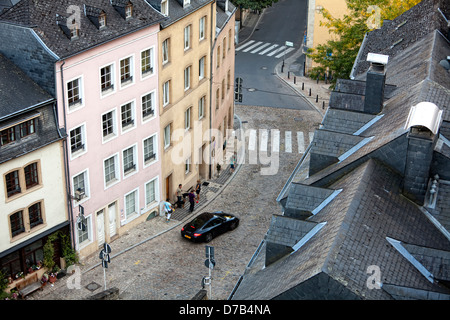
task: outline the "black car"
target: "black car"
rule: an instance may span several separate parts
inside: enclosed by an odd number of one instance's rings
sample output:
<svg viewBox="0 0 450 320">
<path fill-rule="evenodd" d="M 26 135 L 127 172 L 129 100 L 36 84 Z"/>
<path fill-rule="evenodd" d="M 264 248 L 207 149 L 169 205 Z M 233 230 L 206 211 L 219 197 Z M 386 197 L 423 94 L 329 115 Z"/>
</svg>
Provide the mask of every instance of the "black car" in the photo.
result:
<svg viewBox="0 0 450 320">
<path fill-rule="evenodd" d="M 229 214 L 221 212 L 216 212 L 212 213 L 206 212 L 201 214 L 188 223 L 181 229 L 181 236 L 190 240 L 200 242 L 202 241 L 209 242 L 215 237 L 227 231 L 235 229 L 239 225 L 239 220 L 236 216 Z"/>
</svg>

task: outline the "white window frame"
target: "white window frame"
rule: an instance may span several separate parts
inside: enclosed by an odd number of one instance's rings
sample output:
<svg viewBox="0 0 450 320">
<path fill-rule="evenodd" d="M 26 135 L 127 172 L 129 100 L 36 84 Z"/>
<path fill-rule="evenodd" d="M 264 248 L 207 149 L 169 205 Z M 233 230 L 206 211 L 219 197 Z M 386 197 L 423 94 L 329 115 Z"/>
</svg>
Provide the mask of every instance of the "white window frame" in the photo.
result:
<svg viewBox="0 0 450 320">
<path fill-rule="evenodd" d="M 84 83 L 84 79 L 83 74 L 79 76 L 75 77 L 65 82 L 66 100 L 68 110 L 68 114 L 75 111 L 83 107 L 84 107 L 85 103 L 84 98 L 84 86 L 83 88 Z M 69 93 L 68 84 L 75 81 L 78 81 L 78 95 L 79 99 L 75 101 L 77 101 L 78 102 L 69 103 Z"/>
<path fill-rule="evenodd" d="M 162 43 L 161 45 L 162 51 L 162 63 L 163 65 L 169 62 L 170 60 L 170 38 L 166 38 Z"/>
<path fill-rule="evenodd" d="M 115 185 L 121 181 L 119 157 L 119 153 L 116 153 L 104 159 L 103 160 L 103 172 L 104 180 L 103 178 L 104 184 L 104 188 L 105 190 Z M 115 178 L 112 180 L 107 182 L 106 179 L 106 169 L 105 162 L 113 157 L 114 161 L 114 170 Z"/>
<path fill-rule="evenodd" d="M 122 169 L 123 179 L 125 179 L 139 172 L 138 163 L 138 155 L 137 144 L 133 144 L 133 145 L 127 147 L 123 149 L 122 149 L 121 153 L 122 161 Z M 134 168 L 130 170 L 126 171 L 125 162 L 124 152 L 130 150 L 128 149 L 132 149 L 133 162 Z"/>
<path fill-rule="evenodd" d="M 199 80 L 202 80 L 205 76 L 206 59 L 206 56 L 204 56 L 200 58 L 199 63 Z"/>
<path fill-rule="evenodd" d="M 140 97 L 140 103 L 141 107 L 140 110 L 142 119 L 142 123 L 144 123 L 156 117 L 156 90 L 151 90 L 153 91 L 148 92 Z M 150 102 L 151 100 L 151 109 L 153 110 L 153 114 L 148 114 L 144 116 L 143 109 L 144 111 L 144 107 L 142 99 L 145 97 L 147 97 L 149 94 L 151 97 Z"/>
<path fill-rule="evenodd" d="M 135 100 L 132 100 L 121 104 L 119 108 L 120 116 L 120 124 L 121 132 L 124 133 L 128 132 L 133 129 L 136 128 L 136 105 Z M 126 106 L 126 105 L 130 104 L 131 106 L 131 110 L 130 108 L 131 113 L 131 117 L 132 123 L 130 123 L 124 126 L 123 123 L 123 116 L 122 107 Z"/>
<path fill-rule="evenodd" d="M 88 151 L 87 139 L 86 128 L 86 123 L 82 123 L 82 124 L 76 126 L 70 129 L 69 128 L 68 142 L 70 150 L 70 156 L 71 160 L 75 159 L 84 154 Z M 72 144 L 71 133 L 74 129 L 75 130 L 79 128 L 81 128 L 80 132 L 81 134 L 81 143 L 83 144 L 83 148 L 72 152 Z"/>
<path fill-rule="evenodd" d="M 190 49 L 191 47 L 191 26 L 190 24 L 184 28 L 184 51 L 186 51 Z"/>
<path fill-rule="evenodd" d="M 184 91 L 186 91 L 190 89 L 191 83 L 191 66 L 189 66 L 184 69 Z"/>
<path fill-rule="evenodd" d="M 134 55 L 130 55 L 119 59 L 119 63 L 118 68 L 119 68 L 120 88 L 122 89 L 134 84 L 135 80 L 134 69 Z M 122 80 L 122 69 L 121 62 L 128 59 L 129 59 L 129 66 L 128 64 L 129 72 L 129 78 L 125 80 Z"/>
<path fill-rule="evenodd" d="M 142 157 L 144 165 L 144 169 L 145 168 L 149 166 L 158 161 L 158 140 L 157 133 L 154 133 L 154 134 L 147 137 L 142 140 Z M 145 157 L 146 156 L 145 151 L 145 142 L 149 139 L 153 139 L 153 154 L 156 156 L 152 159 L 146 160 Z"/>
<path fill-rule="evenodd" d="M 172 126 L 170 122 L 169 124 L 164 127 L 163 137 L 164 141 L 164 149 L 166 149 L 170 147 L 171 145 L 172 128 L 170 127 Z M 167 139 L 167 137 L 168 138 L 168 142 Z M 168 127 L 168 132 L 167 130 Z M 168 137 L 167 136 L 168 133 Z"/>
<path fill-rule="evenodd" d="M 206 16 L 204 16 L 199 19 L 199 41 L 204 40 L 206 36 Z"/>
<path fill-rule="evenodd" d="M 190 4 L 190 0 L 184 0 L 183 5 L 183 7 L 185 7 Z"/>
<path fill-rule="evenodd" d="M 115 108 L 101 114 L 100 120 L 101 122 L 102 139 L 102 143 L 105 143 L 110 141 L 114 139 L 118 136 L 118 131 L 117 112 Z M 112 124 L 113 132 L 109 134 L 106 136 L 103 135 L 103 121 L 104 123 L 103 116 L 110 113 L 112 113 Z"/>
<path fill-rule="evenodd" d="M 191 171 L 191 157 L 190 155 L 187 159 L 186 157 L 185 164 L 185 175 L 188 175 Z"/>
<path fill-rule="evenodd" d="M 167 80 L 167 81 L 163 83 L 163 91 L 162 89 L 163 97 L 163 106 L 170 104 L 170 80 Z"/>
<path fill-rule="evenodd" d="M 76 235 L 76 242 L 78 246 L 78 249 L 81 249 L 88 246 L 92 241 L 93 232 L 92 231 L 92 215 L 87 215 L 89 216 L 85 216 L 86 220 L 86 226 L 87 240 L 86 238 L 83 242 L 79 242 L 80 234 L 81 230 L 76 229 L 77 234 Z"/>
<path fill-rule="evenodd" d="M 125 223 L 127 223 L 131 221 L 140 216 L 139 201 L 139 188 L 137 188 L 133 190 L 124 195 L 124 204 L 123 208 L 124 208 L 125 219 Z M 127 201 L 127 197 L 134 193 L 134 197 L 135 211 L 134 211 L 130 213 L 128 212 Z"/>
<path fill-rule="evenodd" d="M 82 204 L 87 201 L 90 197 L 90 191 L 89 174 L 89 170 L 88 168 L 82 171 L 81 171 L 76 174 L 72 175 L 71 179 L 72 191 L 74 195 L 77 188 L 75 187 L 74 178 L 79 177 L 77 176 L 83 175 L 84 177 L 84 196 L 80 201 L 74 200 L 73 202 L 73 206 L 76 207 L 81 204 Z"/>
<path fill-rule="evenodd" d="M 151 47 L 146 49 L 145 49 L 140 52 L 140 65 L 141 79 L 145 79 L 155 74 L 154 54 L 154 46 Z M 149 59 L 149 67 L 150 71 L 143 71 L 143 60 L 142 53 L 149 51 L 150 55 L 148 59 Z"/>
<path fill-rule="evenodd" d="M 161 3 L 161 13 L 166 16 L 170 15 L 169 14 L 169 1 L 167 0 L 162 0 Z"/>
<path fill-rule="evenodd" d="M 104 65 L 99 68 L 99 74 L 100 92 L 101 98 L 108 96 L 116 91 L 115 74 L 115 63 L 113 62 L 108 64 Z M 110 80 L 111 84 L 109 88 L 105 89 L 102 88 L 102 69 L 106 68 L 110 66 Z"/>
<path fill-rule="evenodd" d="M 191 128 L 191 121 L 192 107 L 190 107 L 185 110 L 184 118 L 185 120 L 185 131 L 189 131 Z"/>
<path fill-rule="evenodd" d="M 154 207 L 158 205 L 160 201 L 159 182 L 159 177 L 157 176 L 146 182 L 144 186 L 145 196 L 145 204 L 147 209 L 153 208 Z M 150 183 L 154 183 L 154 200 L 152 201 L 148 201 L 150 200 L 148 196 L 148 187 Z"/>
<path fill-rule="evenodd" d="M 199 114 L 198 119 L 201 120 L 204 116 L 205 106 L 206 100 L 206 96 L 204 95 L 199 99 L 198 106 L 198 112 Z"/>
</svg>

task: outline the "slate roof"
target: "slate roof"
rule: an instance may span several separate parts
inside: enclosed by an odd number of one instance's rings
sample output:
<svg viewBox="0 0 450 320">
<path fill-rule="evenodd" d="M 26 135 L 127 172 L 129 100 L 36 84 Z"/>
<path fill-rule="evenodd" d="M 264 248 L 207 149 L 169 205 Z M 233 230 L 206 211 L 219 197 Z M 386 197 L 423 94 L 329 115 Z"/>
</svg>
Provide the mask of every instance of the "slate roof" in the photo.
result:
<svg viewBox="0 0 450 320">
<path fill-rule="evenodd" d="M 165 28 L 176 22 L 195 11 L 214 1 L 211 0 L 191 0 L 189 5 L 187 5 L 184 9 L 183 4 L 183 0 L 168 0 L 169 6 L 169 13 L 165 20 L 161 22 L 161 27 Z M 160 12 L 161 4 L 161 0 L 146 0 L 151 6 Z"/>
<path fill-rule="evenodd" d="M 236 9 L 236 7 L 230 2 L 232 1 L 228 1 L 228 11 L 225 11 L 225 0 L 218 0 L 216 4 L 216 27 L 220 30 L 224 27 L 230 17 Z"/>
<path fill-rule="evenodd" d="M 51 96 L 27 76 L 25 74 L 22 70 L 1 54 L 0 55 L 0 121 L 4 120 L 16 114 L 16 115 L 24 112 L 30 109 L 30 107 L 36 106 L 43 103 L 50 102 L 54 100 Z"/>
<path fill-rule="evenodd" d="M 447 142 L 450 131 L 449 113 L 450 105 L 450 73 L 439 63 L 450 55 L 450 43 L 436 25 L 433 14 L 429 14 L 426 30 L 405 29 L 415 36 L 393 51 L 386 68 L 386 82 L 383 109 L 376 115 L 361 114 L 367 67 L 353 80 L 343 80 L 332 95 L 337 96 L 324 117 L 320 129 L 316 130 L 309 152 L 301 160 L 277 199 L 286 208 L 289 202 L 300 210 L 301 204 L 297 201 L 303 196 L 296 191 L 300 186 L 306 190 L 341 190 L 315 215 L 291 217 L 323 225 L 321 229 L 309 239 L 303 238 L 304 243 L 299 250 L 293 251 L 280 249 L 278 256 L 275 247 L 265 238 L 232 295 L 232 299 L 437 299 L 450 300 L 450 287 L 448 283 L 450 246 L 450 179 L 450 161 Z M 433 103 L 443 111 L 439 132 L 427 140 L 435 143 L 423 157 L 414 144 L 417 138 L 409 138 L 414 133 L 405 127 L 411 107 L 425 101 Z M 423 177 L 418 175 L 422 169 L 426 180 L 438 173 L 442 176 L 436 180 L 437 192 L 432 206 L 409 200 L 404 187 L 413 176 L 405 176 L 410 171 L 421 185 Z M 379 290 L 367 288 L 368 267 L 380 267 Z M 344 154 L 339 161 L 325 161 L 321 169 L 308 170 L 325 156 L 334 157 Z M 444 4 L 442 1 L 423 0 L 422 10 Z M 386 35 L 374 34 L 373 39 L 384 43 Z M 427 21 L 410 25 L 421 29 Z M 427 199 L 432 196 L 429 184 L 425 194 Z M 411 162 L 419 167 L 418 171 L 410 170 Z M 415 17 L 416 13 L 403 16 Z"/>
<path fill-rule="evenodd" d="M 355 63 L 353 74 L 356 77 L 366 72 L 369 65 L 366 59 L 369 52 L 385 54 L 392 58 L 400 54 L 412 44 L 416 42 L 433 31 L 438 30 L 447 37 L 448 33 L 448 24 L 441 14 L 445 15 L 446 19 L 450 19 L 450 2 L 446 0 L 424 0 L 392 21 L 385 21 L 382 27 L 367 34 L 359 55 Z M 401 40 L 397 45 L 396 43 Z"/>
<path fill-rule="evenodd" d="M 39 1 L 27 0 L 21 0 L 20 2 L 4 13 L 0 17 L 1 21 L 32 28 L 49 49 L 60 58 L 68 57 L 75 54 L 149 26 L 157 24 L 163 21 L 166 18 L 153 8 L 144 0 L 133 0 L 133 18 L 125 20 L 111 3 L 110 0 L 52 0 Z M 77 16 L 76 11 L 70 11 L 69 8 L 75 8 L 80 14 L 80 26 L 79 37 L 75 40 L 71 40 L 61 27 L 57 23 L 57 15 L 63 20 Z M 85 4 L 87 7 L 88 12 L 95 11 L 105 11 L 107 20 L 107 25 L 104 29 L 99 30 L 97 25 L 90 20 L 85 14 Z"/>
</svg>

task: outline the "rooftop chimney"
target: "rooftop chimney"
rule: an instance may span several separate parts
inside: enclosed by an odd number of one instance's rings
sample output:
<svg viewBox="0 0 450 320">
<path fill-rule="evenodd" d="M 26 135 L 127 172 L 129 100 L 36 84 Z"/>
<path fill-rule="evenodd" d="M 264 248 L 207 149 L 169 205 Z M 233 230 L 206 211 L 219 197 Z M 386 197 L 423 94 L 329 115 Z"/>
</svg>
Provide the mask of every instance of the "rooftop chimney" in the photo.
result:
<svg viewBox="0 0 450 320">
<path fill-rule="evenodd" d="M 367 73 L 366 87 L 365 92 L 364 109 L 364 113 L 373 114 L 377 114 L 381 112 L 383 106 L 385 81 L 386 73 L 385 67 L 388 61 L 388 56 L 379 54 L 369 53 L 367 59 L 368 62 L 370 62 L 370 67 Z"/>
</svg>

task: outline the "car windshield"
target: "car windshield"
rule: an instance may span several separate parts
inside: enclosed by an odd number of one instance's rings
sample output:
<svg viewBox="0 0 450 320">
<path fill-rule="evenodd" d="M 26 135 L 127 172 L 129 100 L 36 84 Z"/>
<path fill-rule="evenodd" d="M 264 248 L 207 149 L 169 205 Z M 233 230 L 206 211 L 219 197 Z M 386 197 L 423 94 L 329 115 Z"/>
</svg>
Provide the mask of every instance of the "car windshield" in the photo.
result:
<svg viewBox="0 0 450 320">
<path fill-rule="evenodd" d="M 191 225 L 196 229 L 201 227 L 213 217 L 213 214 L 209 213 L 205 213 L 200 215 L 191 222 Z"/>
</svg>

